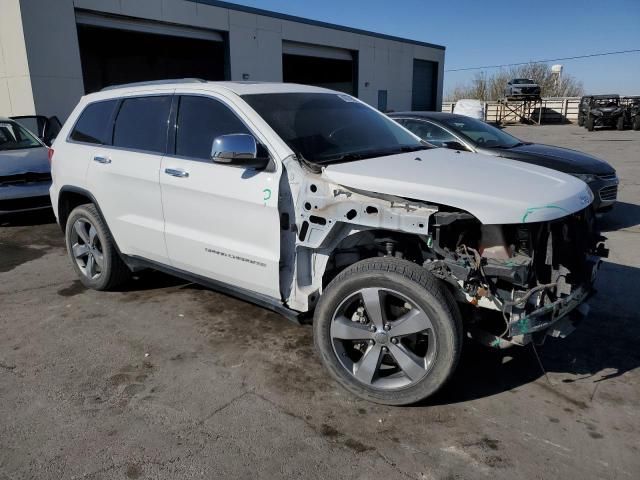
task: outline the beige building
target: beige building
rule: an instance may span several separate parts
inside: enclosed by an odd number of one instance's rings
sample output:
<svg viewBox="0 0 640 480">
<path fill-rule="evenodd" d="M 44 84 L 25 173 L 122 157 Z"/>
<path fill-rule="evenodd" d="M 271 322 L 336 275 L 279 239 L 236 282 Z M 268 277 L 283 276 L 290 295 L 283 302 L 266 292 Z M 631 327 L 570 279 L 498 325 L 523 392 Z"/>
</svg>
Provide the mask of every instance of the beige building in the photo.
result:
<svg viewBox="0 0 640 480">
<path fill-rule="evenodd" d="M 444 47 L 242 6 L 214 0 L 0 0 L 0 116 L 33 114 L 56 115 L 64 120 L 82 95 L 114 84 L 166 78 L 198 77 L 213 80 L 281 81 L 321 85 L 350 93 L 383 110 L 424 110 L 439 109 L 442 101 L 442 83 L 445 51 Z"/>
</svg>

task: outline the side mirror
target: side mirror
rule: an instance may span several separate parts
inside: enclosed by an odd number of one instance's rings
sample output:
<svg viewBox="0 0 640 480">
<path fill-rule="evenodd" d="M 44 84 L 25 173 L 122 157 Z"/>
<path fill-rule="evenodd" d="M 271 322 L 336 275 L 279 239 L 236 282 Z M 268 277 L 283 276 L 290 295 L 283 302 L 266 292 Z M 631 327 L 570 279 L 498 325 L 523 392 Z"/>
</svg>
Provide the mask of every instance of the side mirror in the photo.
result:
<svg viewBox="0 0 640 480">
<path fill-rule="evenodd" d="M 270 161 L 269 157 L 264 147 L 258 144 L 253 136 L 248 134 L 229 134 L 220 136 L 214 139 L 211 154 L 211 159 L 213 162 L 242 168 L 257 169 L 263 169 L 267 167 Z"/>
<path fill-rule="evenodd" d="M 464 145 L 457 141 L 446 141 L 448 142 L 443 142 L 442 146 L 445 148 L 457 150 L 468 151 L 468 148 Z"/>
</svg>

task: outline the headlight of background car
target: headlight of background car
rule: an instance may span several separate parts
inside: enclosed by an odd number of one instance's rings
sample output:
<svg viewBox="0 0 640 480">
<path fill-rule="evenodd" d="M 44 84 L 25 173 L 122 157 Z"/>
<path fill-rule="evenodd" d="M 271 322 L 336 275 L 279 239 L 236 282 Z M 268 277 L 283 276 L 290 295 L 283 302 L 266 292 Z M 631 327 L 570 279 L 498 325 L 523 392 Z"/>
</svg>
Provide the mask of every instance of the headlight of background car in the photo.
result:
<svg viewBox="0 0 640 480">
<path fill-rule="evenodd" d="M 592 174 L 571 174 L 575 177 L 578 178 L 587 184 L 597 179 L 597 176 Z"/>
</svg>

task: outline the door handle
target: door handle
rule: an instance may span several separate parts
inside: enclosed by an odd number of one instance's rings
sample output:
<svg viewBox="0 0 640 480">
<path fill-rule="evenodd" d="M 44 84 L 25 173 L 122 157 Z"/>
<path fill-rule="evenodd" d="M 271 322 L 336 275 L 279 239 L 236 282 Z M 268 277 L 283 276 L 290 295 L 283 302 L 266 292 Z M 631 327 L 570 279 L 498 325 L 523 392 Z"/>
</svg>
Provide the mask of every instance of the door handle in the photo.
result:
<svg viewBox="0 0 640 480">
<path fill-rule="evenodd" d="M 179 169 L 165 168 L 165 173 L 171 176 L 182 178 L 184 178 L 189 177 L 189 173 L 185 170 Z"/>
<path fill-rule="evenodd" d="M 105 156 L 103 156 L 97 155 L 99 156 L 94 156 L 93 160 L 98 163 L 105 164 L 109 164 L 111 163 L 111 159 Z"/>
</svg>

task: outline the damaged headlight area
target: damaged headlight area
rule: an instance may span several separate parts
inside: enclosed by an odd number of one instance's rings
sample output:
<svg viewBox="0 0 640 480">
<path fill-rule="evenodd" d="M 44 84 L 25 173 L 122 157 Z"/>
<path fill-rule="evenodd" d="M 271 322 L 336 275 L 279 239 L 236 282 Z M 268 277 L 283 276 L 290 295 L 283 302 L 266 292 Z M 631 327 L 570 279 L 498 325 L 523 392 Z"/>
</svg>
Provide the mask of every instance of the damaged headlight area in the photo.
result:
<svg viewBox="0 0 640 480">
<path fill-rule="evenodd" d="M 439 212 L 433 216 L 432 235 L 426 241 L 432 254 L 424 263 L 424 267 L 437 277 L 453 286 L 459 300 L 470 307 L 468 330 L 471 336 L 494 347 L 504 347 L 513 344 L 526 344 L 537 335 L 566 336 L 572 329 L 573 319 L 569 319 L 569 314 L 577 318 L 586 305 L 579 307 L 593 292 L 593 285 L 601 259 L 609 254 L 604 245 L 604 237 L 600 236 L 595 227 L 595 218 L 590 208 L 573 214 L 550 222 L 507 225 L 483 225 L 470 215 L 458 212 Z"/>
</svg>

